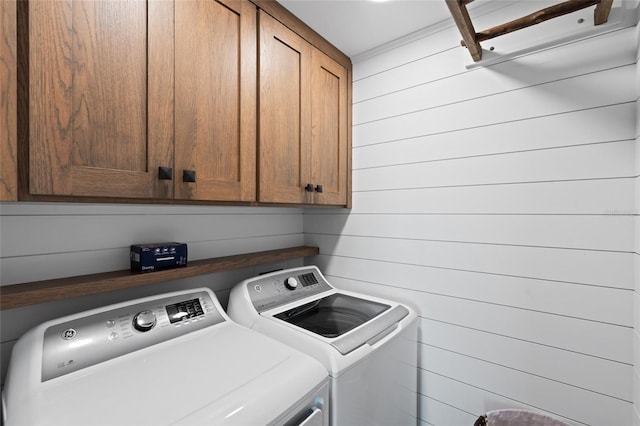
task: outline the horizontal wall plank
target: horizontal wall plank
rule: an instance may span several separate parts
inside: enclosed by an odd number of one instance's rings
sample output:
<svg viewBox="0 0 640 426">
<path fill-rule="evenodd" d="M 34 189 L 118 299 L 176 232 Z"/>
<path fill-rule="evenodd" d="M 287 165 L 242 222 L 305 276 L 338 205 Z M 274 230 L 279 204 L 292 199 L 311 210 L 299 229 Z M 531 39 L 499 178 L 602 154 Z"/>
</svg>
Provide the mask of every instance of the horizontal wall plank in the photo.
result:
<svg viewBox="0 0 640 426">
<path fill-rule="evenodd" d="M 416 39 L 408 43 L 401 45 L 396 48 L 360 61 L 354 60 L 353 75 L 353 83 L 354 99 L 356 99 L 356 91 L 360 90 L 364 92 L 368 87 L 362 84 L 365 80 L 396 67 L 422 60 L 431 56 L 440 54 L 444 51 L 453 50 L 460 52 L 461 70 L 465 70 L 463 65 L 465 57 L 468 53 L 461 49 L 457 49 L 459 42 L 459 33 L 453 22 L 432 29 L 426 28 L 420 34 L 416 35 Z"/>
<path fill-rule="evenodd" d="M 433 162 L 424 162 L 354 170 L 353 175 L 353 190 L 358 191 L 450 186 L 479 185 L 532 182 L 633 177 L 635 172 L 634 157 L 634 140 L 602 144 L 594 144 L 581 146 L 513 153 L 507 153 L 499 155 L 474 157 Z"/>
<path fill-rule="evenodd" d="M 357 146 L 353 153 L 353 168 L 358 169 L 391 165 L 498 154 L 623 140 L 631 140 L 635 138 L 636 107 L 634 101 L 622 104 L 541 117 L 478 128 L 395 141 L 388 143 Z"/>
<path fill-rule="evenodd" d="M 0 225 L 0 234 L 14 243 L 3 245 L 1 255 L 5 257 L 98 250 L 120 248 L 124 245 L 169 241 L 187 242 L 190 256 L 197 255 L 198 247 L 211 241 L 241 239 L 251 237 L 265 237 L 282 234 L 302 232 L 302 214 L 292 214 L 275 215 L 199 214 L 175 214 L 154 216 L 140 215 L 85 215 L 79 216 L 63 215 L 3 216 Z M 23 237 L 30 233 L 38 235 L 38 239 L 27 239 Z M 75 234 L 80 238 L 68 238 Z"/>
<path fill-rule="evenodd" d="M 628 102 L 635 100 L 635 96 L 628 89 L 633 83 L 635 64 L 600 72 L 548 83 L 459 103 L 455 103 L 359 125 L 353 127 L 353 138 L 358 141 L 355 146 L 465 129 L 555 114 Z M 606 86 L 599 84 L 604 80 L 610 82 Z M 523 104 L 522 99 L 528 99 Z"/>
<path fill-rule="evenodd" d="M 400 295 L 402 289 L 412 290 L 511 307 L 631 327 L 633 323 L 633 305 L 629 301 L 630 290 L 574 284 L 491 274 L 483 274 L 465 271 L 403 264 L 346 257 L 321 255 L 312 258 L 324 273 L 342 278 L 385 285 L 398 290 Z"/>
<path fill-rule="evenodd" d="M 420 381 L 422 385 L 423 398 L 441 401 L 446 406 L 450 406 L 450 410 L 440 410 L 435 413 L 438 417 L 432 417 L 427 411 L 425 419 L 438 421 L 434 424 L 445 426 L 463 424 L 450 421 L 457 417 L 459 412 L 467 412 L 478 413 L 478 416 L 493 410 L 506 409 L 520 409 L 537 412 L 551 416 L 573 425 L 580 425 L 584 424 L 544 410 L 539 407 L 534 407 L 500 394 L 486 390 L 481 382 L 475 385 L 452 379 L 432 372 L 425 369 L 420 369 Z"/>
<path fill-rule="evenodd" d="M 630 423 L 632 406 L 630 402 L 604 396 L 503 367 L 498 365 L 440 349 L 427 345 L 421 345 L 421 355 L 424 364 L 428 362 L 428 370 L 459 381 L 474 384 L 497 394 L 506 395 L 515 400 L 585 424 L 608 425 L 624 425 Z"/>
<path fill-rule="evenodd" d="M 457 51 L 450 51 L 379 74 L 355 85 L 367 85 L 360 93 L 366 93 L 370 98 L 354 104 L 353 117 L 354 125 L 391 116 L 496 94 L 521 89 L 528 87 L 635 63 L 635 52 L 633 46 L 633 27 L 541 52 L 498 64 L 491 67 L 480 67 L 470 71 L 458 74 L 460 61 Z M 621 46 L 617 49 L 606 48 L 612 45 Z M 593 50 L 601 52 L 596 56 L 592 55 Z M 505 78 L 505 76 L 518 76 L 518 78 Z"/>
<path fill-rule="evenodd" d="M 442 187 L 385 191 L 353 192 L 353 213 L 391 213 L 412 214 L 416 213 L 469 214 L 593 214 L 598 215 L 621 214 L 634 210 L 634 178 L 573 181 L 454 187 Z"/>
<path fill-rule="evenodd" d="M 634 370 L 631 365 L 618 363 L 515 339 L 509 339 L 494 334 L 431 320 L 423 319 L 420 328 L 421 332 L 420 341 L 438 348 L 487 361 L 529 374 L 627 401 L 633 401 L 633 392 L 631 384 L 628 379 Z M 588 370 L 592 374 L 583 374 Z M 553 364 L 547 361 L 553 359 Z"/>
<path fill-rule="evenodd" d="M 67 215 L 75 216 L 94 215 L 100 216 L 111 215 L 143 215 L 153 217 L 167 215 L 202 215 L 229 214 L 258 216 L 267 215 L 292 214 L 301 212 L 301 208 L 228 206 L 202 205 L 174 205 L 152 204 L 127 204 L 107 203 L 103 204 L 93 203 L 57 203 L 35 202 L 19 202 L 15 203 L 0 203 L 0 213 L 4 216 L 18 215 L 23 216 L 44 216 Z"/>
<path fill-rule="evenodd" d="M 432 398 L 420 395 L 419 408 L 423 424 L 436 426 L 455 425 L 473 425 L 479 416 L 477 415 L 471 414 L 452 406 Z"/>
<path fill-rule="evenodd" d="M 474 272 L 487 273 L 602 286 L 629 289 L 633 289 L 633 254 L 613 252 L 493 245 L 426 241 L 369 237 L 335 236 L 315 234 L 305 234 L 305 244 L 320 247 L 320 253 L 403 264 L 436 267 Z"/>
<path fill-rule="evenodd" d="M 417 308 L 420 315 L 427 319 L 479 330 L 582 354 L 631 365 L 633 361 L 629 344 L 633 330 L 629 327 L 623 327 L 513 308 L 497 305 L 409 290 L 402 290 L 392 287 L 377 285 L 373 283 L 345 279 L 340 277 L 328 276 L 329 281 L 337 287 L 370 294 L 375 294 L 395 300 L 404 301 Z"/>
<path fill-rule="evenodd" d="M 310 212 L 305 215 L 304 233 L 415 239 L 442 241 L 480 243 L 602 250 L 622 251 L 631 252 L 635 250 L 634 234 L 628 231 L 634 227 L 634 217 L 618 215 L 579 216 L 571 215 L 560 216 L 554 215 L 432 215 L 370 214 L 317 214 Z"/>
<path fill-rule="evenodd" d="M 130 268 L 129 254 L 130 248 L 126 247 L 102 250 L 15 257 L 0 259 L 0 267 L 2 271 L 2 285 L 44 280 L 96 273 L 122 270 Z M 302 245 L 303 241 L 303 234 L 289 234 L 261 237 L 251 237 L 229 240 L 211 241 L 189 244 L 189 260 L 196 260 L 213 257 L 218 257 L 244 253 L 290 247 Z"/>
<path fill-rule="evenodd" d="M 427 85 L 435 81 L 443 79 L 461 78 L 462 74 L 474 73 L 459 66 L 465 61 L 467 53 L 459 49 L 449 48 L 436 54 L 428 55 L 421 58 L 392 68 L 383 72 L 375 74 L 364 79 L 353 81 L 353 100 L 354 124 L 359 123 L 355 120 L 359 114 L 375 116 L 369 105 L 379 105 L 386 111 L 384 99 L 391 97 L 399 91 L 407 91 L 411 92 L 419 86 Z"/>
</svg>

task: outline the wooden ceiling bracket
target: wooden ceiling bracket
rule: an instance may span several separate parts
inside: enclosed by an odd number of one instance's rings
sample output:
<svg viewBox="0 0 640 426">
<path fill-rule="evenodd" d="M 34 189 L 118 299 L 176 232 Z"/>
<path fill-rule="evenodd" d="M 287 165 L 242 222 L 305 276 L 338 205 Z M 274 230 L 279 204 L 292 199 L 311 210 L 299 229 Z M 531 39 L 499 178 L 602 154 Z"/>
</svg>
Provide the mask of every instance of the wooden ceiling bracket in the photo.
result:
<svg viewBox="0 0 640 426">
<path fill-rule="evenodd" d="M 608 20 L 609 14 L 612 6 L 613 0 L 600 0 L 596 7 L 594 11 L 594 25 L 600 25 L 606 23 Z"/>
<path fill-rule="evenodd" d="M 475 32 L 472 22 L 466 7 L 472 0 L 445 0 L 455 22 L 462 36 L 461 44 L 467 47 L 474 61 L 479 61 L 482 57 L 482 51 L 479 43 L 527 27 L 595 5 L 594 16 L 594 25 L 600 25 L 606 23 L 614 0 L 569 0 L 553 5 L 512 21 L 496 26 L 480 32 Z"/>
<path fill-rule="evenodd" d="M 482 50 L 478 40 L 476 40 L 476 34 L 465 4 L 471 1 L 459 0 L 445 0 L 446 3 L 463 39 L 462 44 L 467 47 L 474 61 L 479 61 L 482 57 Z"/>
</svg>

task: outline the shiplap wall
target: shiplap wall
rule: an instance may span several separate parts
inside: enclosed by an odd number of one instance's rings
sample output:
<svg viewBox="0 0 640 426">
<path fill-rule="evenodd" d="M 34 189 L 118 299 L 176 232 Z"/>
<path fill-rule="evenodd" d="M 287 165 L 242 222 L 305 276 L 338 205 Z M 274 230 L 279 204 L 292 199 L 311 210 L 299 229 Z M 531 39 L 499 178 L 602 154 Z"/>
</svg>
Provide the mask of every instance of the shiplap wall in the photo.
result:
<svg viewBox="0 0 640 426">
<path fill-rule="evenodd" d="M 354 63 L 353 122 L 353 210 L 304 211 L 305 243 L 319 245 L 322 254 L 313 259 L 335 285 L 405 301 L 416 307 L 420 314 L 419 417 L 421 424 L 443 426 L 472 425 L 477 416 L 492 409 L 521 408 L 547 412 L 572 424 L 625 426 L 633 423 L 634 319 L 634 273 L 637 215 L 629 214 L 634 209 L 637 180 L 637 94 L 635 88 L 637 53 L 636 28 L 629 28 L 525 55 L 495 65 L 466 69 L 471 60 L 460 44 L 456 28 L 447 25 Z M 496 8 L 473 20 L 481 28 L 528 13 L 525 2 Z M 496 53 L 531 44 L 537 33 L 526 30 L 495 40 Z M 544 35 L 563 25 L 574 25 L 577 18 L 593 19 L 587 14 L 545 22 Z"/>
<path fill-rule="evenodd" d="M 634 401 L 633 426 L 640 426 L 640 64 L 640 32 L 640 24 L 636 28 L 636 122 L 636 139 L 635 162 L 636 163 L 635 206 L 634 212 L 635 218 L 635 270 L 634 319 L 634 334 L 633 338 L 634 362 L 633 386 L 634 392 Z"/>
<path fill-rule="evenodd" d="M 139 243 L 169 241 L 187 242 L 188 246 L 188 259 L 192 260 L 303 245 L 303 217 L 301 208 L 244 208 L 240 207 L 79 204 L 4 203 L 0 207 L 0 281 L 3 285 L 117 270 L 129 269 L 129 245 Z M 243 279 L 268 270 L 302 265 L 302 258 L 277 264 L 265 265 L 163 283 L 28 307 L 0 311 L 1 362 L 3 383 L 11 349 L 17 338 L 30 328 L 44 321 L 84 310 L 145 296 L 183 289 L 206 286 L 215 291 L 222 304 L 226 306 L 230 288 Z"/>
</svg>

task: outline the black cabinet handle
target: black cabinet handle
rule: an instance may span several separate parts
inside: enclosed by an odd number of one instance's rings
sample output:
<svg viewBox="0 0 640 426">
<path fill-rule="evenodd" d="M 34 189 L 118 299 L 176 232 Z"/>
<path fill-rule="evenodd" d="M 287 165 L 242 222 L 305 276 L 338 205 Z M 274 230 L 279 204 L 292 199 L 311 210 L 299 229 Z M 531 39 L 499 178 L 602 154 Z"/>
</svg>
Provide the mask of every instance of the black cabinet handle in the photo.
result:
<svg viewBox="0 0 640 426">
<path fill-rule="evenodd" d="M 164 167 L 160 166 L 158 169 L 158 178 L 161 180 L 172 180 L 173 176 L 173 169 L 170 167 Z"/>
<path fill-rule="evenodd" d="M 305 190 L 308 192 L 313 192 L 314 188 L 312 184 L 310 183 L 305 186 Z"/>
<path fill-rule="evenodd" d="M 187 169 L 183 170 L 183 182 L 196 182 L 196 171 L 192 170 L 185 170 Z"/>
<path fill-rule="evenodd" d="M 323 192 L 323 186 L 319 184 L 319 185 L 316 186 L 315 189 L 316 192 L 321 193 Z"/>
</svg>

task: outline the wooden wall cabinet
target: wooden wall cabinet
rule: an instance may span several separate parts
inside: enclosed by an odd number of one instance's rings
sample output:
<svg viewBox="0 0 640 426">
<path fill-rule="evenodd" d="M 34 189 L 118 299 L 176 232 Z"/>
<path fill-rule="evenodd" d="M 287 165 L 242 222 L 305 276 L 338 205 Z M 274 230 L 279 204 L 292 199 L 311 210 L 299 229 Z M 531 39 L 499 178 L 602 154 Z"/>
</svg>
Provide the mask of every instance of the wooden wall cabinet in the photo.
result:
<svg viewBox="0 0 640 426">
<path fill-rule="evenodd" d="M 35 1 L 19 2 L 20 49 L 25 57 L 21 70 L 24 103 L 19 113 L 21 143 L 22 191 L 29 195 L 132 198 L 139 199 L 238 200 L 255 201 L 255 38 L 255 6 L 245 0 L 135 1 Z"/>
<path fill-rule="evenodd" d="M 176 111 L 175 134 L 176 139 L 175 162 L 177 171 L 192 170 L 196 172 L 196 183 L 184 183 L 182 175 L 176 177 L 176 198 L 181 199 L 228 201 L 255 201 L 256 195 L 255 175 L 256 171 L 256 96 L 257 53 L 256 6 L 245 0 L 176 0 L 175 5 L 176 34 L 175 57 L 176 66 L 175 85 Z"/>
<path fill-rule="evenodd" d="M 176 200 L 350 206 L 350 60 L 273 0 L 230 0 L 66 1 L 32 0 L 17 2 L 17 127 L 18 189 L 20 200 L 172 201 Z"/>
<path fill-rule="evenodd" d="M 343 66 L 320 51 L 300 36 L 266 13 L 260 10 L 259 19 L 259 155 L 259 202 L 279 203 L 347 205 L 350 169 L 348 142 L 348 127 L 349 107 L 347 71 Z"/>
</svg>

